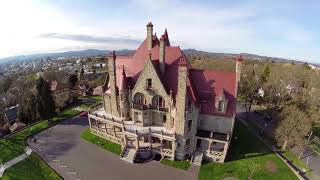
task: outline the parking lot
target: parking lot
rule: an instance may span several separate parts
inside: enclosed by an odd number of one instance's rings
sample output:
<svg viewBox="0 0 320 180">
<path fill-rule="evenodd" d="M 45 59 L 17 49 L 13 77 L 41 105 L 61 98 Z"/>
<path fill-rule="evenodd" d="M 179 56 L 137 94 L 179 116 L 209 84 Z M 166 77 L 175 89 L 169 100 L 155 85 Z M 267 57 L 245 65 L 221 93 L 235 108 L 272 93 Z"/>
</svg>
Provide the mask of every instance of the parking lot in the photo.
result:
<svg viewBox="0 0 320 180">
<path fill-rule="evenodd" d="M 135 180 L 150 179 L 161 180 L 165 179 L 184 180 L 192 180 L 197 179 L 197 172 L 192 168 L 188 171 L 181 170 L 165 166 L 156 161 L 143 164 L 130 164 L 119 159 L 119 157 L 107 151 L 85 141 L 81 139 L 80 135 L 83 130 L 88 127 L 88 122 L 86 118 L 75 117 L 65 121 L 36 135 L 37 142 L 33 142 L 31 138 L 27 140 L 32 149 L 38 153 L 41 157 L 65 179 L 74 179 L 101 180 L 99 179 L 122 180 L 128 179 Z"/>
</svg>

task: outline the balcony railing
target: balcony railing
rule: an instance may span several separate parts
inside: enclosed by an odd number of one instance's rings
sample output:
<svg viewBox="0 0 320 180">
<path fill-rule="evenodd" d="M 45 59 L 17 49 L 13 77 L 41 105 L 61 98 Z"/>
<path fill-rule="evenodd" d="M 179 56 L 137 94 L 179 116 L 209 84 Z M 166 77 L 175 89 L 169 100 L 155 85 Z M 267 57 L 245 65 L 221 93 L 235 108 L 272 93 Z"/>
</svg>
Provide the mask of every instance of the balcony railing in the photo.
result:
<svg viewBox="0 0 320 180">
<path fill-rule="evenodd" d="M 147 109 L 147 106 L 142 104 L 138 104 L 134 103 L 133 105 L 132 103 L 132 108 L 136 109 L 143 110 Z"/>
</svg>

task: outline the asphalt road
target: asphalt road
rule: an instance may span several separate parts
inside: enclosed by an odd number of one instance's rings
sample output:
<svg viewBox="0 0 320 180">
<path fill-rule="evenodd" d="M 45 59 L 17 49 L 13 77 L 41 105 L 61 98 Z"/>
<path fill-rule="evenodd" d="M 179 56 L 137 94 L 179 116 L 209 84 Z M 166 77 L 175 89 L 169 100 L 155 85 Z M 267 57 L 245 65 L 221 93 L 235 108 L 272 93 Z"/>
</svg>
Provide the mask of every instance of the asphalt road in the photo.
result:
<svg viewBox="0 0 320 180">
<path fill-rule="evenodd" d="M 77 179 L 88 180 L 139 180 L 147 179 L 162 180 L 168 179 L 179 180 L 193 180 L 197 179 L 197 172 L 193 167 L 188 171 L 181 170 L 165 166 L 155 161 L 143 164 L 130 164 L 124 161 L 120 160 L 119 156 L 113 154 L 81 139 L 80 135 L 83 130 L 88 127 L 87 119 L 76 117 L 65 121 L 36 135 L 37 142 L 35 143 L 30 139 L 27 140 L 32 149 L 37 152 L 40 156 L 66 180 L 73 180 Z"/>
</svg>

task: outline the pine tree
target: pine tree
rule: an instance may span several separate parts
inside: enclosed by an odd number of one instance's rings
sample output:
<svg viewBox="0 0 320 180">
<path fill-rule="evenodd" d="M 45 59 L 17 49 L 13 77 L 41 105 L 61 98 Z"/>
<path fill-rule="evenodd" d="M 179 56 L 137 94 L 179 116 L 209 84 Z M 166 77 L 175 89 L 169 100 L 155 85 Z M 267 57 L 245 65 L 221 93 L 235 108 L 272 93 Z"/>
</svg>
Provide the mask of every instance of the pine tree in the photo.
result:
<svg viewBox="0 0 320 180">
<path fill-rule="evenodd" d="M 49 84 L 41 77 L 37 80 L 36 87 L 37 92 L 36 99 L 36 108 L 39 115 L 41 119 L 48 119 L 52 118 L 55 114 L 55 107 L 54 102 L 52 97 L 52 93 L 50 89 Z"/>
<path fill-rule="evenodd" d="M 0 127 L 3 123 L 4 125 L 4 110 L 5 108 L 4 103 L 0 98 Z"/>
<path fill-rule="evenodd" d="M 80 73 L 79 79 L 82 80 L 84 79 L 84 68 L 82 66 Z"/>
<path fill-rule="evenodd" d="M 70 88 L 73 88 L 76 84 L 78 80 L 77 75 L 75 74 L 73 74 L 69 76 L 68 83 Z"/>
</svg>

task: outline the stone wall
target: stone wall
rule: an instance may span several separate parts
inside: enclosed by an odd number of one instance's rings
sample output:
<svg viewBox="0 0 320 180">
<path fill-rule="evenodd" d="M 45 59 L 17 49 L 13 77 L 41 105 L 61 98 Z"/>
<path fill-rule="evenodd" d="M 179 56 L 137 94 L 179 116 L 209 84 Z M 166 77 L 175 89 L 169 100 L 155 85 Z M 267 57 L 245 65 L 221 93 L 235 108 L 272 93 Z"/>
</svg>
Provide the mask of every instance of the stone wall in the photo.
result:
<svg viewBox="0 0 320 180">
<path fill-rule="evenodd" d="M 200 114 L 199 117 L 199 129 L 203 130 L 216 132 L 219 133 L 227 134 L 231 135 L 232 133 L 234 121 L 234 118 L 232 117 L 224 117 L 220 116 L 208 115 Z"/>
</svg>

